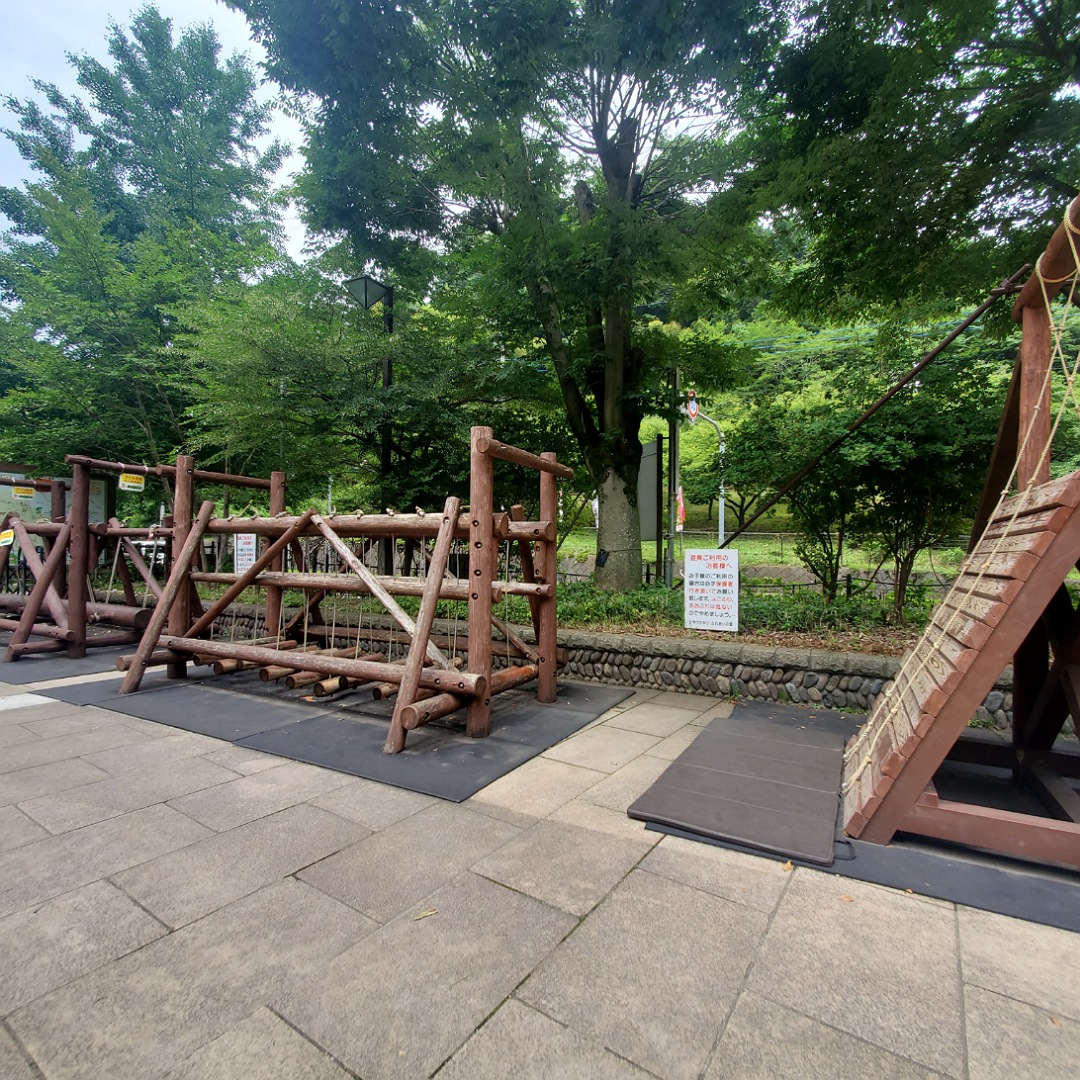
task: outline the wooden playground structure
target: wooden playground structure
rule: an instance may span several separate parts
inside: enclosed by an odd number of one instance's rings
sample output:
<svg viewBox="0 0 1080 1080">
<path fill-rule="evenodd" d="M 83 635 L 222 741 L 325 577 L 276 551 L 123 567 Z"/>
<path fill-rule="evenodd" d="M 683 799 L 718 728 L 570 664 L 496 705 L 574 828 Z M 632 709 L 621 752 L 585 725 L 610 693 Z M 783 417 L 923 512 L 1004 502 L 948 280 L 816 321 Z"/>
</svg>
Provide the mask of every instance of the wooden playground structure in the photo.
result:
<svg viewBox="0 0 1080 1080">
<path fill-rule="evenodd" d="M 964 844 L 1010 856 L 1080 868 L 1080 752 L 1057 741 L 1069 716 L 1080 724 L 1080 614 L 1065 585 L 1066 576 L 1080 563 L 1080 471 L 1051 481 L 1051 445 L 1059 423 L 1050 398 L 1054 372 L 1066 386 L 1062 407 L 1080 411 L 1076 388 L 1080 358 L 1065 355 L 1062 330 L 1075 299 L 1080 257 L 1080 198 L 1075 199 L 1015 302 L 1013 318 L 1022 325 L 1022 339 L 968 555 L 956 580 L 888 692 L 879 699 L 867 723 L 846 750 L 842 793 L 844 830 L 849 836 L 886 845 L 898 831 Z M 1004 769 L 1045 807 L 1048 816 L 939 798 L 933 778 L 945 759 Z M 1013 665 L 1014 699 L 1011 743 L 962 738 L 972 716 L 1010 660 Z M 1058 315 L 1052 301 L 1065 289 L 1067 295 Z"/>
<path fill-rule="evenodd" d="M 214 504 L 205 500 L 192 518 L 198 475 L 190 458 L 179 457 L 175 471 L 172 569 L 135 654 L 121 661 L 127 673 L 120 693 L 136 692 L 149 665 L 166 664 L 172 677 L 184 677 L 188 662 L 218 662 L 227 670 L 259 667 L 263 677 L 299 676 L 301 685 L 319 680 L 324 692 L 377 681 L 396 700 L 385 752 L 401 752 L 409 730 L 466 708 L 466 734 L 479 738 L 489 733 L 494 695 L 537 679 L 539 702 L 554 702 L 559 654 L 556 643 L 556 554 L 557 480 L 574 475 L 549 452 L 538 456 L 497 441 L 489 427 L 472 429 L 469 505 L 463 514 L 459 498 L 448 497 L 441 513 L 320 515 L 312 508 L 297 517 L 284 513 L 284 479 L 271 488 L 270 517 L 213 518 Z M 338 594 L 371 595 L 381 603 L 409 645 L 402 662 L 389 662 L 383 653 L 360 653 L 360 634 L 351 648 L 332 647 L 335 638 L 351 636 L 349 629 L 326 624 L 319 603 Z M 242 533 L 263 537 L 265 548 L 245 572 L 228 574 L 199 571 L 197 557 L 203 537 Z M 539 475 L 539 520 L 526 522 L 521 506 L 497 513 L 494 504 L 494 463 L 497 459 L 535 470 Z M 364 556 L 379 540 L 402 537 L 425 545 L 426 577 L 377 576 L 364 564 Z M 264 637 L 242 641 L 214 637 L 214 626 L 248 588 L 265 589 Z M 463 601 L 468 612 L 464 656 L 448 656 L 431 633 L 440 600 Z M 536 645 L 528 644 L 495 614 L 495 605 L 511 594 L 528 597 Z M 312 536 L 323 539 L 339 562 L 335 574 L 307 571 L 301 541 Z M 224 593 L 203 611 L 195 589 L 199 582 L 226 585 Z M 301 591 L 306 599 L 300 611 L 286 622 L 281 598 L 285 589 Z M 461 581 L 447 571 L 456 545 L 467 545 L 467 577 Z M 509 545 L 517 547 L 523 581 L 509 581 Z M 419 611 L 413 620 L 394 596 L 420 596 Z M 523 661 L 495 670 L 493 651 Z M 500 546 L 507 544 L 506 576 L 498 578 Z M 291 552 L 296 570 L 284 570 L 285 552 Z M 331 647 L 308 644 L 318 638 Z"/>
<path fill-rule="evenodd" d="M 28 593 L 0 592 L 0 609 L 19 618 L 0 618 L 0 630 L 12 631 L 3 659 L 10 663 L 29 653 L 64 652 L 69 659 L 85 656 L 88 648 L 138 643 L 164 590 L 135 544 L 143 540 L 170 544 L 174 531 L 171 517 L 161 526 L 134 528 L 123 526 L 115 515 L 116 487 L 113 479 L 124 474 L 152 476 L 184 484 L 185 477 L 229 486 L 265 489 L 284 506 L 284 473 L 267 480 L 195 469 L 190 457 L 177 466 L 128 464 L 68 454 L 66 461 L 73 468 L 71 481 L 0 478 L 0 483 L 50 492 L 51 520 L 33 521 L 11 512 L 0 523 L 0 570 L 7 567 L 13 548 L 19 551 L 34 582 Z M 91 521 L 90 486 L 94 474 L 107 476 L 105 521 Z M 104 602 L 94 597 L 88 580 L 104 554 L 111 570 Z M 114 581 L 123 590 L 124 603 L 110 602 Z M 44 560 L 38 552 L 39 541 L 46 551 Z"/>
</svg>

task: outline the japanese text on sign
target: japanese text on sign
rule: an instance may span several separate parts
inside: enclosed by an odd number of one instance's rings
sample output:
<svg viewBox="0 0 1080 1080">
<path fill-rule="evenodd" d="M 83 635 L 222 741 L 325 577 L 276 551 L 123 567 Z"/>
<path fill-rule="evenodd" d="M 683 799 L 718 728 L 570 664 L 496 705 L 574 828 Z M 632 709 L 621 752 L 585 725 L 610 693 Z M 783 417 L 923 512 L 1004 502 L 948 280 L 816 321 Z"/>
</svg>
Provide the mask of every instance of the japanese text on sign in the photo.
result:
<svg viewBox="0 0 1080 1080">
<path fill-rule="evenodd" d="M 256 534 L 236 534 L 234 538 L 234 571 L 239 574 L 245 573 L 254 563 L 256 559 Z"/>
<path fill-rule="evenodd" d="M 738 551 L 734 549 L 710 550 L 689 550 L 685 551 L 684 578 L 684 624 L 686 628 L 720 631 L 738 631 Z"/>
</svg>

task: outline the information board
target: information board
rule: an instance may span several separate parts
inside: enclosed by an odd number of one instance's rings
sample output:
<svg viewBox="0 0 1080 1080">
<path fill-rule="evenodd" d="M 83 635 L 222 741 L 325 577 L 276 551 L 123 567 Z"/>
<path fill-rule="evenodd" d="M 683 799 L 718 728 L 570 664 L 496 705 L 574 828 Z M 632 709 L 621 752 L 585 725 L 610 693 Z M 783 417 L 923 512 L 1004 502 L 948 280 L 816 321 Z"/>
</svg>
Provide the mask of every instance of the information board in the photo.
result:
<svg viewBox="0 0 1080 1080">
<path fill-rule="evenodd" d="M 234 539 L 234 572 L 240 574 L 246 572 L 254 563 L 256 559 L 256 534 L 235 534 Z"/>
<path fill-rule="evenodd" d="M 684 554 L 684 624 L 686 628 L 719 631 L 738 631 L 738 551 L 734 549 L 688 550 Z"/>
</svg>

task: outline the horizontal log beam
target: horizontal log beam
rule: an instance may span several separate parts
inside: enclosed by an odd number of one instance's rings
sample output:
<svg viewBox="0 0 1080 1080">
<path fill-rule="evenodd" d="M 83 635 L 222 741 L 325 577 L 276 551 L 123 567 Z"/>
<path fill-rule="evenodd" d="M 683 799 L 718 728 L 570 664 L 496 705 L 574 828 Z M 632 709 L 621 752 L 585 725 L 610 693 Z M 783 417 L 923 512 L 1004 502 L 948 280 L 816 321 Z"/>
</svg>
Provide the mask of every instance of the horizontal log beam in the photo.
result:
<svg viewBox="0 0 1080 1080">
<path fill-rule="evenodd" d="M 441 515 L 432 513 L 386 515 L 348 515 L 338 514 L 326 517 L 326 522 L 338 536 L 350 539 L 371 537 L 436 538 L 441 522 Z M 299 519 L 283 514 L 279 517 L 233 517 L 211 519 L 207 533 L 220 535 L 251 534 L 266 536 L 280 536 Z M 538 540 L 553 541 L 556 537 L 556 524 L 552 521 L 512 521 L 507 513 L 498 512 L 493 515 L 494 536 L 500 540 Z M 469 515 L 461 514 L 454 539 L 467 539 L 469 535 Z M 304 532 L 305 537 L 321 535 L 313 525 Z"/>
<path fill-rule="evenodd" d="M 539 472 L 550 473 L 560 478 L 569 480 L 574 478 L 574 470 L 567 465 L 546 459 L 527 451 L 509 445 L 489 437 L 481 436 L 477 441 L 477 450 L 497 459 L 527 467 Z"/>
<path fill-rule="evenodd" d="M 161 647 L 184 652 L 249 660 L 268 665 L 287 664 L 291 655 L 271 648 L 239 645 L 227 642 L 163 635 L 160 640 Z M 399 681 L 404 669 L 391 664 L 308 654 L 303 661 L 305 669 L 329 675 L 342 675 L 374 681 Z M 424 668 L 421 675 L 421 685 L 427 688 L 444 691 L 449 689 L 470 697 L 483 697 L 487 690 L 487 680 L 483 675 L 433 668 Z"/>
<path fill-rule="evenodd" d="M 146 476 L 167 477 L 175 477 L 177 467 L 163 464 L 154 466 L 117 462 L 92 458 L 80 455 L 65 455 L 65 462 L 72 464 L 80 464 L 97 471 L 120 473 L 133 473 Z M 253 488 L 263 490 L 271 490 L 271 479 L 242 476 L 199 469 L 194 469 L 193 476 L 196 481 L 227 486 Z"/>
<path fill-rule="evenodd" d="M 1067 278 L 1077 271 L 1066 224 L 1062 223 L 1055 231 L 1038 261 L 1035 270 L 1028 279 L 1015 302 L 1012 313 L 1014 321 L 1021 322 L 1023 307 L 1041 308 L 1045 306 L 1043 294 L 1044 286 L 1047 298 L 1052 299 L 1065 287 Z M 1072 225 L 1074 241 L 1080 244 L 1080 196 L 1072 201 L 1066 212 L 1066 220 Z M 1040 276 L 1046 280 L 1045 286 L 1040 284 Z"/>
</svg>

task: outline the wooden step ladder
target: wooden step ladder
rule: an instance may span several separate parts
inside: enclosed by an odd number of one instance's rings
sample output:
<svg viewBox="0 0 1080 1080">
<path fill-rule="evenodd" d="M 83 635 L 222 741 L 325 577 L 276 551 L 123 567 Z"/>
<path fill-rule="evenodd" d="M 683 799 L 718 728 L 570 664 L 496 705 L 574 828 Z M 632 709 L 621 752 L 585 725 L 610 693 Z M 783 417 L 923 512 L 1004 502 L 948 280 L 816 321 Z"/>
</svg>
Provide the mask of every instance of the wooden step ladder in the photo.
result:
<svg viewBox="0 0 1080 1080">
<path fill-rule="evenodd" d="M 959 576 L 889 690 L 880 697 L 866 725 L 847 747 L 842 791 L 844 830 L 849 836 L 884 844 L 898 831 L 934 836 L 1010 855 L 1080 867 L 1080 798 L 1066 777 L 1080 775 L 1080 755 L 1055 752 L 1052 745 L 1068 714 L 1080 714 L 1080 612 L 1075 611 L 1062 583 L 1080 558 L 1080 470 L 1056 481 L 1034 486 L 1002 503 L 961 568 Z M 1002 743 L 1000 758 L 1043 799 L 1052 819 L 939 799 L 932 785 L 933 775 L 953 750 L 975 712 L 1041 619 L 1047 627 L 1055 656 L 1036 708 L 1011 748 Z"/>
</svg>

